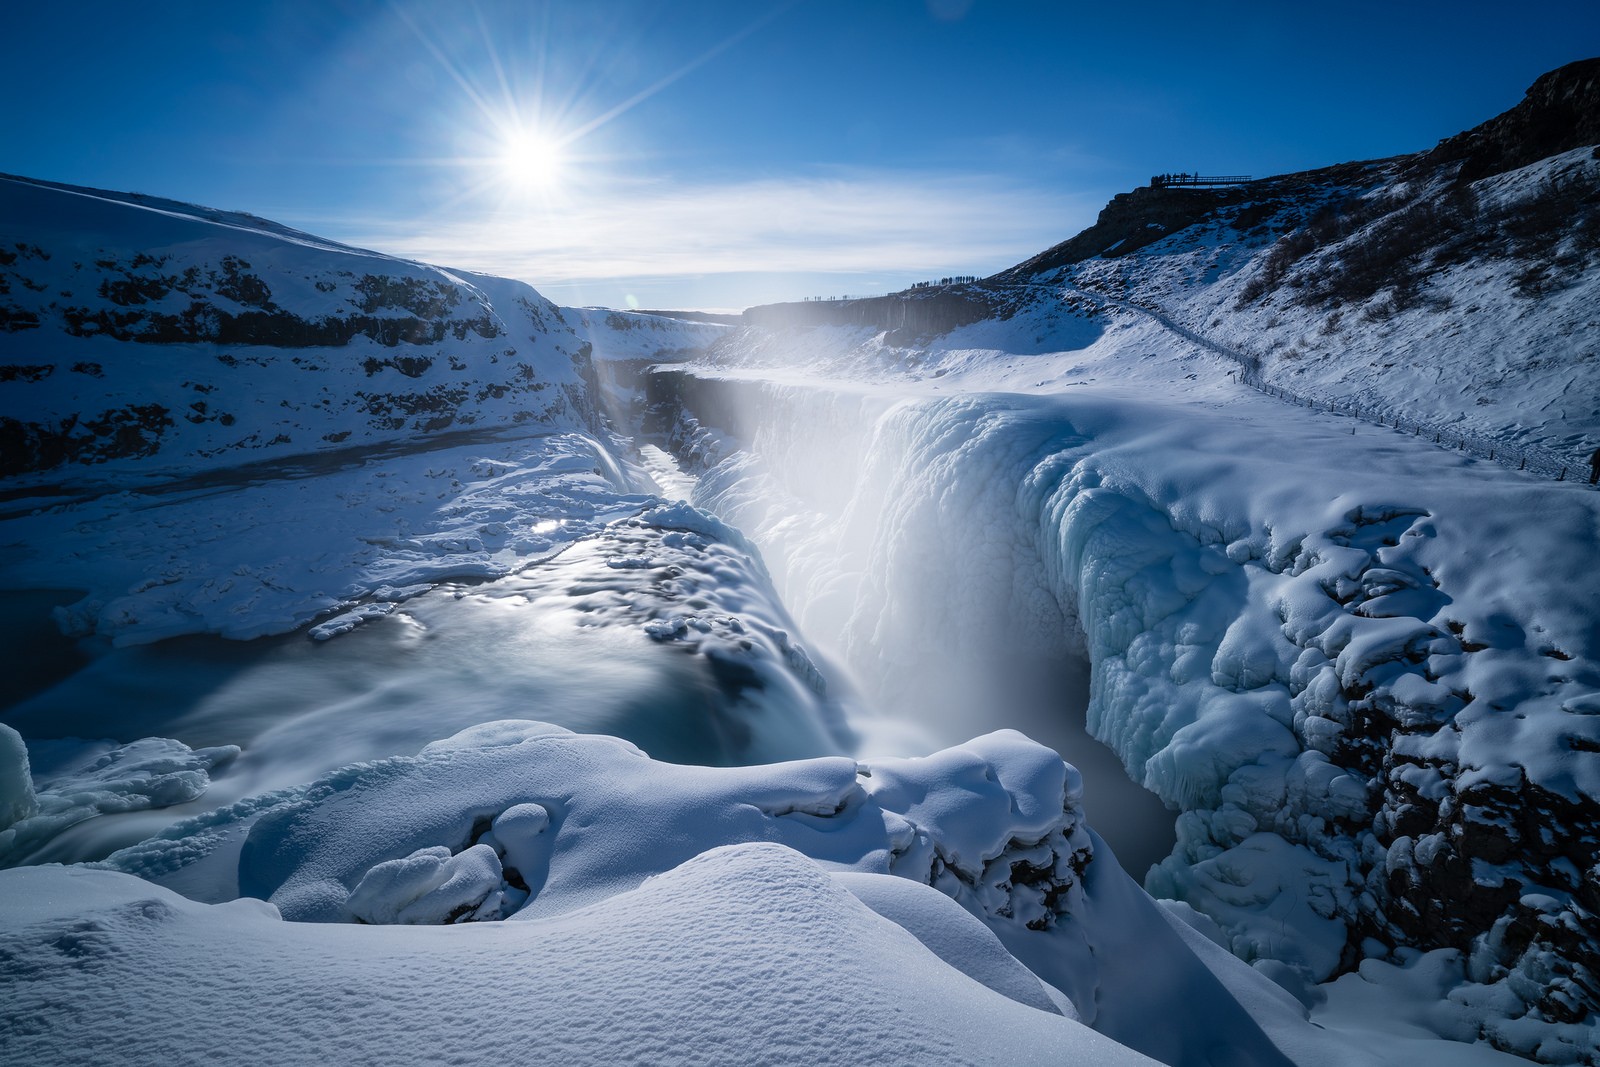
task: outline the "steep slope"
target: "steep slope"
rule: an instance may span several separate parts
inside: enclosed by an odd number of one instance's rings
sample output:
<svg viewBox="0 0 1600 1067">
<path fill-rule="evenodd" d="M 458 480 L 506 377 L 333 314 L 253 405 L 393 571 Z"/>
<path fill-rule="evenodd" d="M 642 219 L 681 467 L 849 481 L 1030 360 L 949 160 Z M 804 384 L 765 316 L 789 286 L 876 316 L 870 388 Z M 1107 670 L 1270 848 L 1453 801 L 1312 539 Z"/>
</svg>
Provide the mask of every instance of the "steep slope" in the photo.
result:
<svg viewBox="0 0 1600 1067">
<path fill-rule="evenodd" d="M 149 198 L 0 176 L 0 475 L 82 476 L 84 466 L 136 459 L 154 467 L 211 467 L 458 431 L 584 429 L 596 425 L 590 358 L 595 348 L 640 347 L 628 337 L 644 328 L 660 350 L 694 349 L 718 332 L 715 326 L 641 316 L 596 318 L 559 309 L 523 283 L 429 266 L 331 243 L 257 218 Z"/>
<path fill-rule="evenodd" d="M 1142 188 L 1115 198 L 1091 229 L 991 279 L 992 283 L 1067 286 L 1145 307 L 1235 353 L 1255 379 L 1307 398 L 1361 410 L 1371 417 L 1460 431 L 1552 456 L 1551 463 L 1578 477 L 1600 437 L 1600 316 L 1600 60 L 1585 60 L 1541 76 L 1518 107 L 1425 153 L 1362 164 L 1349 164 L 1218 189 Z"/>
</svg>

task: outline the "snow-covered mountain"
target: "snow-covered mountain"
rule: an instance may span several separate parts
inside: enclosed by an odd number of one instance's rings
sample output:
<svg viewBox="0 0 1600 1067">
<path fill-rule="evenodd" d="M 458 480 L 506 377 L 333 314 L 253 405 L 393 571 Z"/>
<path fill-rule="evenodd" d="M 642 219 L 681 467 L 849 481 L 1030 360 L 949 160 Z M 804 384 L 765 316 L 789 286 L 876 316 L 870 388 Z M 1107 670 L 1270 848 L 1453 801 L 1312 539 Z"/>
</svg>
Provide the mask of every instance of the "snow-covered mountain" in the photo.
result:
<svg viewBox="0 0 1600 1067">
<path fill-rule="evenodd" d="M 17 654 L 0 715 L 1 1059 L 66 1062 L 164 1058 L 181 1045 L 243 1063 L 268 1047 L 284 1062 L 490 1060 L 825 1063 L 894 1060 L 1212 1064 L 1600 1063 L 1600 497 L 1577 478 L 1596 443 L 1595 60 L 1543 77 L 1520 108 L 1425 153 L 1216 189 L 1144 188 L 1117 198 L 1088 231 L 990 280 L 869 300 L 751 308 L 742 325 L 554 306 L 525 285 L 351 249 L 244 215 L 22 179 L 0 179 L 0 622 Z"/>
<path fill-rule="evenodd" d="M 991 318 L 1004 319 L 1068 299 L 1087 313 L 1110 305 L 1147 314 L 1234 359 L 1251 378 L 1321 404 L 1459 440 L 1463 432 L 1520 460 L 1586 479 L 1589 459 L 1600 439 L 1600 159 L 1595 115 L 1600 113 L 1600 60 L 1582 60 L 1546 74 L 1506 113 L 1421 153 L 1209 188 L 1154 184 L 1115 196 L 1089 229 L 991 278 L 970 285 L 912 291 L 874 300 L 752 308 L 749 321 L 801 325 L 858 323 L 895 331 L 893 338 L 914 351 L 917 339 Z"/>
</svg>

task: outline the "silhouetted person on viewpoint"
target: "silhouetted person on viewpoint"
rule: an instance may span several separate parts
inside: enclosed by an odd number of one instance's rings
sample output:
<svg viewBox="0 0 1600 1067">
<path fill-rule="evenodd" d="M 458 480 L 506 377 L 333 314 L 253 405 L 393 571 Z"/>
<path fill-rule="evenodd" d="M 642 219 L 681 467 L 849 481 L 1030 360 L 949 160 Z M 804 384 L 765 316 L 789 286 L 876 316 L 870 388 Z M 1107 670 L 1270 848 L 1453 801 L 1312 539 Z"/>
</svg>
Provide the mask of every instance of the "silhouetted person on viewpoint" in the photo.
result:
<svg viewBox="0 0 1600 1067">
<path fill-rule="evenodd" d="M 1597 448 L 1590 457 L 1591 475 L 1588 484 L 1595 485 L 1600 482 L 1600 448 Z"/>
</svg>

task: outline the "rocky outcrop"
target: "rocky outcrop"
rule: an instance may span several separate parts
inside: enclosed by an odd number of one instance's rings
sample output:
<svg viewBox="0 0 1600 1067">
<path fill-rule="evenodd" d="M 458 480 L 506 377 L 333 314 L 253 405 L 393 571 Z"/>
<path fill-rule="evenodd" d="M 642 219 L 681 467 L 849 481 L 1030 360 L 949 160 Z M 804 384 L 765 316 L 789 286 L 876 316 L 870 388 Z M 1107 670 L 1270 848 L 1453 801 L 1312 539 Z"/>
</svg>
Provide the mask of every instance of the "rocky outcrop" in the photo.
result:
<svg viewBox="0 0 1600 1067">
<path fill-rule="evenodd" d="M 1431 168 L 1459 162 L 1456 180 L 1462 184 L 1500 174 L 1579 147 L 1600 145 L 1600 57 L 1573 62 L 1539 77 L 1527 91 L 1523 100 L 1510 110 L 1470 130 L 1446 139 L 1418 158 L 1418 167 Z"/>
<path fill-rule="evenodd" d="M 890 333 L 897 343 L 909 343 L 917 338 L 941 334 L 989 317 L 996 311 L 995 303 L 988 293 L 976 286 L 959 286 L 867 298 L 764 305 L 747 309 L 743 318 L 745 324 L 770 328 L 794 329 L 826 325 L 861 326 Z"/>
<path fill-rule="evenodd" d="M 259 220 L 200 207 L 0 177 L 0 205 L 9 217 L 33 219 L 27 238 L 0 252 L 0 478 L 120 461 L 237 463 L 456 429 L 536 424 L 572 429 L 594 421 L 592 347 L 554 306 L 523 284 L 457 273 L 333 244 Z"/>
</svg>

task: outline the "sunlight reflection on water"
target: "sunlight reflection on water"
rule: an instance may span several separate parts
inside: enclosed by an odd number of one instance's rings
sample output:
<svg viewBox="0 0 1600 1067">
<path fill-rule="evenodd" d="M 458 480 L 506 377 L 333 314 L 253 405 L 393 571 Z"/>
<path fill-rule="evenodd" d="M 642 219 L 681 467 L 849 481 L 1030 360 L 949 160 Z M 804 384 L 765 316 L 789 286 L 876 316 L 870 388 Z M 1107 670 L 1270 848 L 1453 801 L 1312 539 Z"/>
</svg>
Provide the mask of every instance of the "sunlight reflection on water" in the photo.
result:
<svg viewBox="0 0 1600 1067">
<path fill-rule="evenodd" d="M 658 758 L 674 762 L 724 764 L 740 759 L 715 728 L 717 693 L 693 658 L 652 641 L 636 627 L 591 625 L 580 611 L 538 600 L 437 590 L 408 601 L 401 610 L 327 642 L 312 642 L 301 634 L 244 642 L 197 636 L 107 651 L 71 677 L 0 714 L 30 742 L 69 737 L 129 741 L 148 736 L 172 737 L 194 747 L 238 743 L 245 754 L 215 777 L 208 793 L 192 804 L 133 815 L 104 816 L 79 825 L 59 836 L 42 859 L 90 859 L 133 842 L 176 820 L 260 792 L 298 785 L 348 763 L 414 753 L 426 744 L 478 723 L 506 718 L 539 719 L 578 731 L 623 736 Z"/>
</svg>

